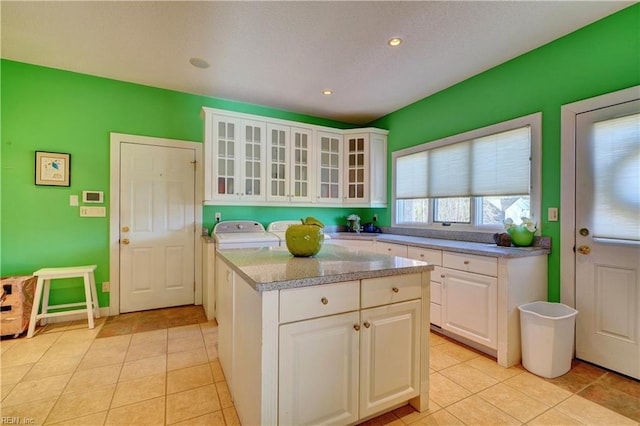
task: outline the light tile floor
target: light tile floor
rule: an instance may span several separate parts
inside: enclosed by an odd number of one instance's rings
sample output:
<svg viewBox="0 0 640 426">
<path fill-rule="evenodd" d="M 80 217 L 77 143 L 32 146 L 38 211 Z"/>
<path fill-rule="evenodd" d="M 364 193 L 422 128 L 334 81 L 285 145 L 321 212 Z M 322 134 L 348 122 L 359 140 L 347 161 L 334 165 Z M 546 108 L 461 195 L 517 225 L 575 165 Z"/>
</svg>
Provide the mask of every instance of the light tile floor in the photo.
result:
<svg viewBox="0 0 640 426">
<path fill-rule="evenodd" d="M 235 425 L 239 423 L 217 356 L 217 323 L 204 321 L 199 306 L 124 315 L 98 320 L 95 330 L 87 330 L 85 321 L 55 324 L 41 328 L 34 338 L 3 339 L 1 343 L 1 407 L 2 424 L 20 419 L 21 424 L 134 425 Z M 496 425 L 500 424 L 555 425 L 638 425 L 640 420 L 640 383 L 578 361 L 570 372 L 558 379 L 546 380 L 529 373 L 520 366 L 507 369 L 498 366 L 494 360 L 437 334 L 431 332 L 431 408 L 420 414 L 407 405 L 366 422 L 365 425 Z M 179 315 L 188 325 L 180 325 Z"/>
</svg>

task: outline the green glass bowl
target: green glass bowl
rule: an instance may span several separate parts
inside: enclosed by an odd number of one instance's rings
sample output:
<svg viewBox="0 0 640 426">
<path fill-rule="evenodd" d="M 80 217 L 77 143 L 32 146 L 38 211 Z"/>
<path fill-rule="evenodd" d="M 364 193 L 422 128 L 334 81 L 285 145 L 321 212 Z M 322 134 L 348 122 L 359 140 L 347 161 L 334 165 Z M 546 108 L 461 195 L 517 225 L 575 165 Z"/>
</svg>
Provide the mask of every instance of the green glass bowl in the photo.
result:
<svg viewBox="0 0 640 426">
<path fill-rule="evenodd" d="M 521 247 L 526 247 L 531 245 L 533 241 L 535 233 L 528 230 L 526 226 L 520 225 L 516 225 L 518 226 L 513 226 L 507 230 L 507 231 L 511 238 L 513 245 Z"/>
<path fill-rule="evenodd" d="M 287 248 L 292 255 L 298 257 L 308 257 L 316 255 L 320 250 L 324 239 L 324 235 L 321 231 L 321 227 L 314 225 L 292 225 L 287 228 L 285 235 Z"/>
</svg>

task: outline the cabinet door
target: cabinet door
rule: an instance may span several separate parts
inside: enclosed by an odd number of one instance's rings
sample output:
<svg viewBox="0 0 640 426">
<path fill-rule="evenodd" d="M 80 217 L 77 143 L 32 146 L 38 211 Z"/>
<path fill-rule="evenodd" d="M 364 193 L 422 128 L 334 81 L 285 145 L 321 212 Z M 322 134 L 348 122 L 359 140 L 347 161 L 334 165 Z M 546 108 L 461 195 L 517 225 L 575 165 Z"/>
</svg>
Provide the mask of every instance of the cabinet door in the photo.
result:
<svg viewBox="0 0 640 426">
<path fill-rule="evenodd" d="M 211 132 L 214 136 L 212 140 L 211 148 L 212 156 L 211 162 L 213 166 L 212 180 L 211 184 L 212 190 L 212 199 L 219 200 L 238 201 L 240 190 L 240 167 L 239 167 L 241 147 L 239 133 L 239 124 L 238 120 L 222 116 L 214 116 Z"/>
<path fill-rule="evenodd" d="M 342 200 L 342 135 L 323 132 L 318 132 L 318 161 L 317 192 L 316 196 L 319 203 L 337 204 L 341 204 Z"/>
<path fill-rule="evenodd" d="M 289 201 L 289 159 L 290 155 L 289 150 L 289 127 L 272 124 L 268 124 L 267 129 L 268 134 L 267 139 L 267 201 Z"/>
<path fill-rule="evenodd" d="M 353 424 L 358 418 L 358 355 L 359 333 L 354 327 L 358 325 L 359 316 L 357 312 L 343 314 L 287 324 L 280 327 L 279 380 L 279 423 L 284 425 L 329 424 Z"/>
<path fill-rule="evenodd" d="M 360 418 L 366 417 L 403 402 L 419 394 L 420 366 L 420 300 L 409 301 L 361 311 L 360 376 Z"/>
<path fill-rule="evenodd" d="M 239 189 L 242 201 L 263 201 L 266 199 L 264 190 L 265 184 L 265 176 L 263 166 L 265 163 L 265 148 L 266 128 L 265 123 L 256 121 L 250 121 L 244 120 L 242 123 L 241 143 L 242 143 L 241 175 L 242 183 Z"/>
<path fill-rule="evenodd" d="M 312 188 L 312 178 L 314 171 L 312 160 L 313 158 L 311 147 L 311 143 L 312 133 L 311 129 L 297 128 L 291 127 L 291 157 L 290 162 L 291 166 L 290 179 L 290 201 L 295 202 L 311 202 L 313 193 Z"/>
<path fill-rule="evenodd" d="M 442 328 L 493 349 L 497 349 L 497 278 L 488 276 L 453 270 L 445 268 L 442 281 Z"/>
<path fill-rule="evenodd" d="M 345 160 L 344 166 L 345 170 L 345 187 L 344 202 L 347 204 L 369 204 L 369 180 L 368 176 L 369 170 L 369 134 L 356 134 L 345 136 L 346 141 Z"/>
</svg>

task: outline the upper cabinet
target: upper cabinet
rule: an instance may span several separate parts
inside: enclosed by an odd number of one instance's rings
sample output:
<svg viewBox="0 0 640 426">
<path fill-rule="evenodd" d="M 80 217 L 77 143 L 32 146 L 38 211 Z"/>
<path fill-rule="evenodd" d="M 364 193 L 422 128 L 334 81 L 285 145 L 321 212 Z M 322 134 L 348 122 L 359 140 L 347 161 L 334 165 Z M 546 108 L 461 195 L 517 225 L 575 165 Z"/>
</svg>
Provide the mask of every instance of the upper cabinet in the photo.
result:
<svg viewBox="0 0 640 426">
<path fill-rule="evenodd" d="M 242 202 L 263 201 L 265 192 L 264 158 L 266 131 L 266 123 L 257 121 L 244 120 L 231 117 L 216 115 L 206 121 L 206 128 L 205 132 L 210 134 L 211 143 L 205 142 L 205 200 L 216 200 L 234 203 Z"/>
<path fill-rule="evenodd" d="M 326 203 L 334 205 L 342 203 L 342 154 L 343 150 L 342 145 L 342 135 L 335 133 L 321 132 L 317 132 L 317 137 L 318 141 L 316 149 L 318 153 L 318 159 L 317 166 L 318 172 L 316 176 L 316 195 L 318 203 Z"/>
<path fill-rule="evenodd" d="M 385 207 L 387 202 L 387 131 L 373 128 L 344 130 L 215 109 L 203 108 L 205 161 L 204 170 L 204 203 L 220 205 L 303 205 Z"/>
<path fill-rule="evenodd" d="M 344 204 L 371 207 L 386 207 L 387 201 L 387 134 L 377 129 L 358 129 L 358 133 L 350 133 L 353 131 L 346 131 L 344 136 L 345 142 L 344 169 L 345 183 Z"/>
</svg>

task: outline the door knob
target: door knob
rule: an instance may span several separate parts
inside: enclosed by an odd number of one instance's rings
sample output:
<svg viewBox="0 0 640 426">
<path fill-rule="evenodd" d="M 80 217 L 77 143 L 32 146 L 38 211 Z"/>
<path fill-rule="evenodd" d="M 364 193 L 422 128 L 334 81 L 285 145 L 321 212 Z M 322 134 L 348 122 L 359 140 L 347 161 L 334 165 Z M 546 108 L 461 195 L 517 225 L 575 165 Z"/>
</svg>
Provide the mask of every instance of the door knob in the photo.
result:
<svg viewBox="0 0 640 426">
<path fill-rule="evenodd" d="M 581 236 L 585 236 L 585 237 L 589 235 L 589 230 L 586 228 L 581 228 L 579 231 L 579 232 Z"/>
<path fill-rule="evenodd" d="M 127 226 L 126 226 L 122 228 L 122 232 L 129 232 L 130 228 Z"/>
<path fill-rule="evenodd" d="M 126 238 L 121 240 L 122 244 L 127 245 L 130 243 L 129 239 Z"/>
<path fill-rule="evenodd" d="M 590 247 L 585 245 L 582 245 L 577 248 L 577 252 L 581 254 L 586 255 L 590 254 L 591 249 Z"/>
</svg>

